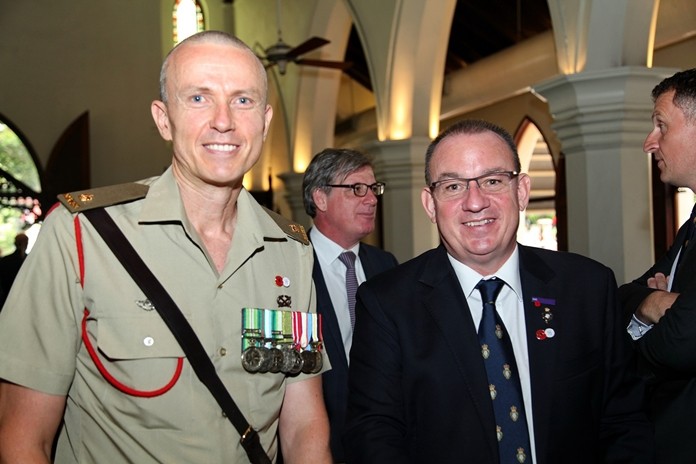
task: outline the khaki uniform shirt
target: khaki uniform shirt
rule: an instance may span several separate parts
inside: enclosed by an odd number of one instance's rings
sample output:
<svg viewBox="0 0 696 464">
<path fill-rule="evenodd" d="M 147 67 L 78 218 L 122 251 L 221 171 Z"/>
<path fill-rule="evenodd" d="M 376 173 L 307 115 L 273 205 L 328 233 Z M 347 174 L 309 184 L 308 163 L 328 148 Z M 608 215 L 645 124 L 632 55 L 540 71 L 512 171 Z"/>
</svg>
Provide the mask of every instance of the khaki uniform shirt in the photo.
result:
<svg viewBox="0 0 696 464">
<path fill-rule="evenodd" d="M 176 358 L 184 355 L 171 332 L 86 218 L 78 214 L 81 228 L 85 270 L 84 290 L 81 285 L 73 220 L 77 216 L 61 206 L 49 214 L 33 250 L 23 266 L 0 317 L 0 378 L 50 394 L 67 395 L 67 408 L 57 450 L 57 463 L 228 463 L 249 462 L 236 431 L 186 360 L 179 381 L 165 394 L 152 398 L 140 398 L 123 393 L 104 380 L 81 341 L 83 310 L 88 309 L 87 333 L 109 373 L 126 386 L 141 390 L 155 390 L 167 384 L 175 372 Z M 171 169 L 161 176 L 143 182 L 150 185 L 146 198 L 106 208 L 108 212 L 186 316 L 242 413 L 260 435 L 261 442 L 272 460 L 276 458 L 278 418 L 287 382 L 306 380 L 306 375 L 290 378 L 281 373 L 250 374 L 241 367 L 241 308 L 246 307 L 278 309 L 278 298 L 289 296 L 291 305 L 283 310 L 315 312 L 315 295 L 311 278 L 313 259 L 311 247 L 289 237 L 243 189 L 238 200 L 237 224 L 224 271 L 218 273 L 199 236 L 187 219 Z M 277 275 L 289 279 L 288 287 L 276 285 Z"/>
</svg>

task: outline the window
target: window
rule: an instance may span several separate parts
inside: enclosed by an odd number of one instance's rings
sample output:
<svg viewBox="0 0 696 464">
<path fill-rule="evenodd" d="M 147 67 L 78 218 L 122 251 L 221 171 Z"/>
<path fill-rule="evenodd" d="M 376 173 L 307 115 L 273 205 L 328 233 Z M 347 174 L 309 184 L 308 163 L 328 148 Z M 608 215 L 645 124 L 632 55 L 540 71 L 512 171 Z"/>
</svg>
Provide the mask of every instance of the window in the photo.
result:
<svg viewBox="0 0 696 464">
<path fill-rule="evenodd" d="M 205 30 L 205 25 L 203 11 L 199 0 L 176 0 L 174 4 L 172 15 L 173 31 L 173 43 L 175 45 L 186 38 L 198 32 Z"/>
<path fill-rule="evenodd" d="M 29 150 L 18 134 L 6 123 L 0 120 L 0 255 L 4 256 L 14 251 L 14 238 L 17 233 L 24 232 L 29 236 L 29 251 L 35 239 L 38 226 L 37 222 L 42 215 L 41 205 L 37 197 L 41 191 L 40 176 Z"/>
</svg>

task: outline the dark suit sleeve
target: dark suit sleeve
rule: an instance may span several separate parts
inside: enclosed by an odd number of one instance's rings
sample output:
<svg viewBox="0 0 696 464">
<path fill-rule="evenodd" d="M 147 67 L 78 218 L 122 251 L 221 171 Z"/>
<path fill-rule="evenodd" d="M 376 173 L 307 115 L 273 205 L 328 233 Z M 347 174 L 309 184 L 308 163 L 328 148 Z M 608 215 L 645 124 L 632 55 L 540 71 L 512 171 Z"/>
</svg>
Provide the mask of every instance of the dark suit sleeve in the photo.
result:
<svg viewBox="0 0 696 464">
<path fill-rule="evenodd" d="M 634 353 L 632 349 L 621 318 L 614 274 L 609 272 L 605 282 L 606 294 L 606 306 L 604 327 L 605 351 L 605 371 L 603 412 L 600 424 L 600 437 L 604 454 L 603 463 L 654 463 L 654 447 L 653 430 L 642 409 L 644 398 L 644 385 L 638 377 L 634 367 Z"/>
<path fill-rule="evenodd" d="M 682 291 L 672 306 L 652 329 L 634 344 L 651 370 L 656 373 L 668 370 L 671 376 L 693 376 L 696 372 L 696 276 L 684 270 L 680 275 L 679 285 Z M 633 313 L 646 296 L 653 291 L 647 287 L 647 279 L 659 271 L 668 275 L 684 240 L 686 227 L 682 226 L 673 245 L 666 255 L 640 278 L 621 287 L 620 292 L 624 313 Z M 696 267 L 696 257 L 692 255 L 687 255 L 687 261 L 683 261 L 680 267 L 685 266 Z"/>
<path fill-rule="evenodd" d="M 395 322 L 386 315 L 380 302 L 369 286 L 362 285 L 358 291 L 356 308 L 357 320 L 350 357 L 348 418 L 344 440 L 348 463 L 374 464 L 406 463 L 410 461 L 406 451 L 406 427 L 403 408 L 404 399 L 401 383 L 402 372 L 400 362 L 401 349 Z"/>
<path fill-rule="evenodd" d="M 621 286 L 619 290 L 619 294 L 623 315 L 624 323 L 627 324 L 642 302 L 649 294 L 655 291 L 647 286 L 647 281 L 657 273 L 662 273 L 666 276 L 670 274 L 672 266 L 684 240 L 686 229 L 683 225 L 679 231 L 673 245 L 664 256 L 641 276 L 633 281 Z"/>
<path fill-rule="evenodd" d="M 657 372 L 666 369 L 673 370 L 672 375 L 693 376 L 696 372 L 696 285 L 691 285 L 688 289 L 682 292 L 671 307 L 654 327 L 637 342 L 638 349 L 647 363 Z"/>
</svg>

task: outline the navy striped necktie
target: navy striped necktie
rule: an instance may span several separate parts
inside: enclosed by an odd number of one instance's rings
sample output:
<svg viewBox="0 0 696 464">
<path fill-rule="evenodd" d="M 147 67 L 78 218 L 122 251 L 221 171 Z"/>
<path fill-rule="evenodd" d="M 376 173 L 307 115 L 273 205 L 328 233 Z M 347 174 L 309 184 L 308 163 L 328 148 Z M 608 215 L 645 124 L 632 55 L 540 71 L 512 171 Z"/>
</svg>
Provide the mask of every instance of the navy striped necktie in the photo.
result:
<svg viewBox="0 0 696 464">
<path fill-rule="evenodd" d="M 529 435 L 519 377 L 512 347 L 507 331 L 495 308 L 495 301 L 500 291 L 505 284 L 502 280 L 494 278 L 489 280 L 481 280 L 476 287 L 480 291 L 483 303 L 483 311 L 478 334 L 489 383 L 489 389 L 496 421 L 496 430 L 501 464 L 516 463 L 531 463 Z"/>
<path fill-rule="evenodd" d="M 356 255 L 351 251 L 347 251 L 339 254 L 339 259 L 343 262 L 346 267 L 345 281 L 349 312 L 351 324 L 353 328 L 355 324 L 355 313 L 356 293 L 358 285 L 355 268 Z"/>
</svg>

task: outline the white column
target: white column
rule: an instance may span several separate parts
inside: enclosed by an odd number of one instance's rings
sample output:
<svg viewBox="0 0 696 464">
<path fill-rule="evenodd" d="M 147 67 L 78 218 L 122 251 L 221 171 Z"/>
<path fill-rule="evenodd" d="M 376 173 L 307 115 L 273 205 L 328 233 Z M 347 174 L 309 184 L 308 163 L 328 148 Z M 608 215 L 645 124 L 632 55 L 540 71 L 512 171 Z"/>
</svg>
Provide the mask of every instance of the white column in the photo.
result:
<svg viewBox="0 0 696 464">
<path fill-rule="evenodd" d="M 380 180 L 386 182 L 386 188 L 383 200 L 383 226 L 384 248 L 394 254 L 401 263 L 437 245 L 439 240 L 436 228 L 430 221 L 422 207 L 421 198 L 421 190 L 425 186 L 424 173 L 425 152 L 430 141 L 427 137 L 398 141 L 376 142 L 361 149 L 374 157 L 376 177 Z"/>
<path fill-rule="evenodd" d="M 566 177 L 568 208 L 568 240 L 569 250 L 594 258 L 612 268 L 619 283 L 635 278 L 653 263 L 652 201 L 650 159 L 642 150 L 643 142 L 651 127 L 652 101 L 650 96 L 652 88 L 672 71 L 639 67 L 622 67 L 557 77 L 535 86 L 535 90 L 547 99 L 554 121 L 552 125 L 562 145 L 562 151 L 566 159 Z"/>
</svg>

